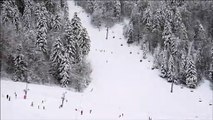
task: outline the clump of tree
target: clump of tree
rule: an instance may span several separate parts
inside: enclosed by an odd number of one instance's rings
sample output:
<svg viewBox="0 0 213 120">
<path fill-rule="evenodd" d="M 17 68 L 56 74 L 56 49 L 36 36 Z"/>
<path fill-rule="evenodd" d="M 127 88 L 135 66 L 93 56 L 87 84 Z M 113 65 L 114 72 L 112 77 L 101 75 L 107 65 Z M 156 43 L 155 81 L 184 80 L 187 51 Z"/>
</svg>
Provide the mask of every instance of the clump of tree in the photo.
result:
<svg viewBox="0 0 213 120">
<path fill-rule="evenodd" d="M 77 4 L 82 7 L 83 7 L 86 12 L 90 14 L 92 18 L 91 17 L 92 24 L 98 27 L 99 29 L 101 26 L 105 26 L 110 27 L 114 25 L 114 24 L 123 20 L 123 18 L 131 15 L 132 9 L 134 7 L 135 1 L 131 1 L 113 0 L 104 1 L 96 0 L 84 0 L 82 1 L 76 0 Z"/>
<path fill-rule="evenodd" d="M 86 58 L 90 50 L 90 39 L 86 29 L 82 26 L 79 18 L 76 13 L 72 20 L 69 20 L 68 13 L 68 8 L 66 0 L 47 0 L 43 1 L 33 0 L 25 0 L 21 1 L 13 0 L 8 0 L 0 3 L 1 12 L 0 16 L 1 28 L 0 27 L 1 35 L 1 69 L 4 73 L 3 76 L 12 76 L 13 80 L 16 81 L 31 82 L 43 84 L 59 84 L 63 87 L 70 87 L 74 88 L 78 91 L 82 91 L 90 82 L 90 77 L 91 70 L 90 66 L 88 62 L 86 62 Z"/>
<path fill-rule="evenodd" d="M 169 82 L 172 82 L 184 84 L 191 88 L 195 88 L 203 78 L 209 79 L 213 81 L 212 77 L 213 71 L 212 54 L 213 32 L 213 11 L 212 7 L 213 3 L 212 1 L 191 1 L 177 0 L 149 1 L 145 0 L 127 1 L 120 0 L 104 1 L 92 0 L 78 1 L 76 0 L 77 4 L 83 7 L 92 17 L 92 23 L 98 27 L 105 25 L 109 27 L 126 17 L 130 19 L 129 24 L 124 29 L 124 35 L 126 38 L 128 44 L 138 44 L 143 51 L 143 59 L 149 53 L 153 55 L 155 60 L 153 67 L 160 69 L 161 76 Z"/>
<path fill-rule="evenodd" d="M 211 6 L 213 5 L 213 1 L 179 1 L 175 0 L 169 1 L 154 1 L 138 0 L 135 7 L 133 8 L 134 12 L 133 11 L 131 15 L 128 29 L 126 29 L 125 34 L 126 39 L 128 44 L 135 43 L 141 46 L 141 48 L 149 53 L 154 55 L 154 68 L 159 68 L 161 72 L 161 76 L 171 82 L 186 84 L 189 88 L 195 88 L 203 78 L 213 79 L 209 77 L 212 72 L 212 65 L 211 50 L 213 34 L 212 29 L 213 19 L 212 14 L 213 10 Z M 143 45 L 144 46 L 148 46 L 148 49 L 144 49 Z M 156 53 L 160 53 L 157 56 Z"/>
</svg>

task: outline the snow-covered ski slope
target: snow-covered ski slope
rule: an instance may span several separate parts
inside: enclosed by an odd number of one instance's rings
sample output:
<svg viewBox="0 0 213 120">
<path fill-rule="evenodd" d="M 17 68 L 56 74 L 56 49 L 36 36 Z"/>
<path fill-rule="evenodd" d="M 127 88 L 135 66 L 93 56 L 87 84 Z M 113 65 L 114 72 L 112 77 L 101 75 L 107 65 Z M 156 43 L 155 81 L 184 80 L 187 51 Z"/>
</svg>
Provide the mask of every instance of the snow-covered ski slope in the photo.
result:
<svg viewBox="0 0 213 120">
<path fill-rule="evenodd" d="M 1 120 L 8 119 L 30 120 L 34 119 L 41 120 L 47 119 L 54 120 L 111 120 L 119 119 L 134 120 L 148 120 L 150 116 L 154 120 L 212 120 L 213 115 L 212 100 L 212 91 L 209 86 L 210 82 L 206 81 L 200 85 L 197 89 L 193 90 L 183 87 L 174 85 L 174 92 L 170 94 L 170 88 L 171 84 L 158 76 L 159 72 L 156 70 L 151 70 L 152 62 L 149 62 L 149 58 L 140 62 L 142 58 L 142 51 L 137 47 L 132 46 L 128 47 L 122 35 L 123 23 L 115 25 L 114 27 L 109 29 L 109 37 L 106 41 L 106 28 L 102 28 L 100 31 L 90 24 L 90 19 L 81 7 L 75 6 L 73 1 L 69 1 L 70 16 L 72 19 L 74 12 L 78 12 L 78 14 L 84 27 L 86 27 L 91 39 L 91 50 L 88 59 L 91 62 L 93 71 L 91 76 L 93 81 L 84 93 L 79 93 L 73 92 L 64 88 L 30 84 L 28 85 L 29 89 L 27 99 L 23 99 L 25 83 L 7 81 L 6 79 L 1 80 Z M 63 108 L 59 109 L 62 95 L 67 90 L 66 101 Z M 6 99 L 6 94 L 11 95 L 11 102 Z M 15 91 L 18 95 L 17 100 L 14 95 Z M 79 114 L 82 109 L 83 115 Z M 30 106 L 32 101 L 34 106 Z M 41 109 L 45 105 L 45 110 Z M 122 117 L 118 116 L 123 113 Z M 45 103 L 41 103 L 43 99 Z M 90 110 L 92 111 L 90 115 Z"/>
</svg>

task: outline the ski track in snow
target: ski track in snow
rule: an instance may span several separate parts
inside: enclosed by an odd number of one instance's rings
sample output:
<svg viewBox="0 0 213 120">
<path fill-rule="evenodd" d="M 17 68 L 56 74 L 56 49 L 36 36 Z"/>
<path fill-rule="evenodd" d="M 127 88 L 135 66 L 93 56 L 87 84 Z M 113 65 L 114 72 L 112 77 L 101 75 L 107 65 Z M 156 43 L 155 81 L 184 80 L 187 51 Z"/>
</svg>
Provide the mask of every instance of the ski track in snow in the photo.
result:
<svg viewBox="0 0 213 120">
<path fill-rule="evenodd" d="M 62 120 L 66 119 L 85 120 L 134 119 L 140 120 L 144 119 L 146 120 L 150 117 L 155 120 L 157 119 L 172 120 L 194 119 L 201 120 L 211 120 L 213 116 L 212 109 L 212 96 L 212 91 L 209 86 L 210 82 L 206 81 L 191 93 L 191 89 L 175 85 L 174 86 L 174 92 L 170 94 L 170 88 L 171 84 L 158 76 L 159 72 L 156 70 L 151 70 L 152 62 L 151 56 L 141 62 L 142 56 L 142 52 L 138 47 L 134 46 L 128 47 L 122 33 L 124 23 L 120 23 L 109 29 L 109 36 L 106 41 L 106 28 L 101 28 L 100 31 L 90 24 L 90 15 L 89 18 L 82 8 L 75 6 L 73 1 L 69 1 L 70 17 L 71 19 L 76 11 L 80 17 L 82 24 L 87 30 L 91 40 L 91 50 L 87 59 L 91 62 L 93 71 L 91 76 L 93 81 L 84 93 L 78 93 L 55 86 L 48 86 L 29 84 L 28 99 L 23 99 L 25 83 L 17 82 L 13 82 L 6 80 L 1 80 L 1 119 L 18 119 L 23 120 L 40 119 Z M 61 102 L 62 93 L 67 91 L 65 104 L 63 108 L 59 109 Z M 6 94 L 11 95 L 11 101 L 6 100 Z M 18 93 L 18 98 L 15 100 L 14 92 Z M 34 105 L 32 108 L 30 105 L 33 100 Z M 82 109 L 83 111 L 83 115 L 79 114 Z M 123 112 L 124 116 L 119 118 L 119 117 Z M 44 111 L 41 106 L 46 106 Z M 42 99 L 46 102 L 41 103 Z M 92 110 L 91 115 L 88 111 Z M 202 102 L 198 102 L 201 98 Z"/>
</svg>

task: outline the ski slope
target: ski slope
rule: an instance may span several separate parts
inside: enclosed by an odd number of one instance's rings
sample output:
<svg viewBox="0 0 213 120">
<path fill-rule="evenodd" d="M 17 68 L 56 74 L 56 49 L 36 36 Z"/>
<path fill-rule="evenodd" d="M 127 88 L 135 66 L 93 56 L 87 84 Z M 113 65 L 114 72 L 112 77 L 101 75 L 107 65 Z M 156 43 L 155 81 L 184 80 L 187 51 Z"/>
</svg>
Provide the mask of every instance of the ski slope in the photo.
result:
<svg viewBox="0 0 213 120">
<path fill-rule="evenodd" d="M 5 78 L 1 79 L 1 119 L 4 120 L 8 119 L 9 120 L 42 120 L 48 119 L 55 120 L 103 120 L 115 120 L 119 119 L 132 120 L 148 120 L 149 117 L 155 120 L 163 119 L 164 120 L 212 120 L 213 115 L 212 96 L 213 98 L 212 91 L 209 86 L 209 82 L 205 81 L 197 89 L 193 90 L 180 86 L 174 85 L 174 92 L 170 94 L 170 88 L 171 84 L 158 76 L 159 72 L 156 70 L 151 70 L 152 62 L 151 56 L 141 62 L 142 56 L 142 51 L 137 46 L 128 46 L 122 35 L 123 26 L 128 22 L 117 24 L 113 27 L 109 29 L 109 36 L 106 41 L 106 28 L 101 28 L 100 31 L 90 24 L 90 17 L 84 12 L 82 8 L 75 6 L 73 1 L 69 1 L 70 17 L 71 19 L 76 11 L 84 27 L 86 27 L 91 40 L 91 50 L 87 59 L 91 62 L 93 71 L 91 76 L 92 78 L 92 82 L 88 88 L 82 93 L 77 93 L 67 89 L 54 86 L 47 86 L 31 84 L 27 85 L 29 89 L 27 99 L 23 99 L 24 94 L 23 90 L 27 83 L 13 82 Z M 63 108 L 59 109 L 59 105 L 61 104 L 61 97 L 64 92 L 67 92 L 66 97 L 66 101 Z M 11 95 L 11 102 L 6 99 L 6 94 Z M 15 91 L 18 96 L 16 99 L 14 93 Z M 82 109 L 83 115 L 79 114 Z M 30 106 L 32 101 L 34 106 Z M 45 110 L 41 109 L 45 105 Z M 123 112 L 123 117 L 118 117 L 120 116 Z M 93 112 L 89 113 L 90 109 Z"/>
</svg>

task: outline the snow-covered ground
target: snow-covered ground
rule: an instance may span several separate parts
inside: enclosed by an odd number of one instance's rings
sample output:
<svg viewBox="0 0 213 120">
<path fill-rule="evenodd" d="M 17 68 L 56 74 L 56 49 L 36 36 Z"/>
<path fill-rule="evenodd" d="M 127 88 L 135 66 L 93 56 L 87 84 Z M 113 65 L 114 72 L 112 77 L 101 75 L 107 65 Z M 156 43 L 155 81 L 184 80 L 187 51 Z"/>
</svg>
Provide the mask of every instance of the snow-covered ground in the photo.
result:
<svg viewBox="0 0 213 120">
<path fill-rule="evenodd" d="M 74 12 L 78 12 L 78 14 L 84 27 L 86 27 L 91 39 L 91 50 L 88 59 L 91 62 L 93 71 L 91 76 L 93 81 L 84 93 L 79 93 L 73 92 L 64 88 L 30 84 L 28 85 L 29 89 L 27 99 L 23 99 L 24 94 L 23 90 L 25 87 L 26 83 L 8 81 L 6 78 L 1 81 L 1 119 L 13 119 L 28 120 L 37 119 L 41 120 L 46 119 L 56 120 L 73 119 L 93 120 L 114 119 L 128 119 L 146 120 L 150 117 L 154 120 L 158 119 L 173 120 L 193 119 L 202 120 L 211 120 L 213 116 L 213 109 L 212 102 L 213 96 L 209 86 L 209 82 L 205 81 L 197 89 L 193 90 L 179 86 L 174 85 L 174 92 L 170 94 L 170 88 L 171 84 L 158 76 L 159 72 L 156 70 L 151 70 L 152 62 L 151 57 L 141 62 L 142 56 L 142 51 L 137 47 L 132 46 L 128 47 L 122 35 L 123 25 L 125 24 L 118 24 L 109 29 L 109 36 L 108 40 L 105 39 L 106 35 L 106 28 L 102 28 L 100 31 L 90 24 L 90 19 L 84 11 L 79 7 L 74 5 L 74 1 L 69 1 L 70 15 L 72 19 Z M 59 109 L 60 107 L 62 94 L 67 91 L 66 97 L 67 101 L 65 103 L 63 108 Z M 11 96 L 11 102 L 6 99 L 7 94 Z M 18 95 L 16 100 L 14 93 L 15 91 Z M 123 118 L 118 116 L 123 113 Z M 30 106 L 33 101 L 34 107 Z M 83 115 L 79 114 L 82 109 Z M 45 110 L 41 109 L 45 105 Z M 45 103 L 41 103 L 43 99 Z M 91 115 L 90 110 L 92 110 Z"/>
</svg>

